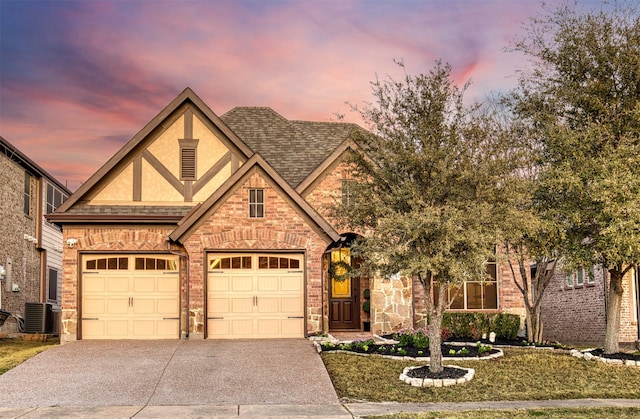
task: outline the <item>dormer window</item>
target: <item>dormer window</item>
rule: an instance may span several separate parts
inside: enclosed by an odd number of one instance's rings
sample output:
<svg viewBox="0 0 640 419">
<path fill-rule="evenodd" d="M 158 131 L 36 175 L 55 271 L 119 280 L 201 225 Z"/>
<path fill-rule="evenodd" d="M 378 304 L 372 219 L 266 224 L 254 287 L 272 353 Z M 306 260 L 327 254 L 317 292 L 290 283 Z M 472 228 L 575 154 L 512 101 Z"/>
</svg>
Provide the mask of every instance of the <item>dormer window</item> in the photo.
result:
<svg viewBox="0 0 640 419">
<path fill-rule="evenodd" d="M 196 166 L 197 156 L 197 148 L 198 140 L 188 139 L 180 139 L 180 180 L 187 181 L 191 180 L 192 181 L 196 180 L 197 176 Z"/>
<path fill-rule="evenodd" d="M 264 218 L 264 189 L 249 189 L 249 218 Z"/>
</svg>

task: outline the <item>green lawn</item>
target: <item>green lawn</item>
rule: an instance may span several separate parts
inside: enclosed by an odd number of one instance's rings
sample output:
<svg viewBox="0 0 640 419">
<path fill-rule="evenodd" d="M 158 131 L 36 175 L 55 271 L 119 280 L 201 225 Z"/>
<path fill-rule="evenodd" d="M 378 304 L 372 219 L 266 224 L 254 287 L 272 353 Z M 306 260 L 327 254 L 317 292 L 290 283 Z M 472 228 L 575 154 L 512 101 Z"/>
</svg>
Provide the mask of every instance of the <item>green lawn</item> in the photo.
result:
<svg viewBox="0 0 640 419">
<path fill-rule="evenodd" d="M 2 374 L 18 365 L 26 360 L 47 349 L 59 343 L 57 340 L 50 340 L 45 342 L 39 341 L 34 341 L 18 339 L 0 339 L 0 374 Z"/>
<path fill-rule="evenodd" d="M 485 410 L 456 412 L 452 412 L 408 413 L 394 414 L 396 415 L 373 416 L 367 417 L 378 419 L 430 419 L 434 418 L 445 419 L 508 419 L 516 417 L 519 418 L 566 418 L 594 419 L 609 418 L 630 419 L 640 417 L 640 408 L 577 408 L 575 409 L 542 409 L 520 410 Z"/>
<path fill-rule="evenodd" d="M 474 368 L 476 372 L 473 380 L 465 384 L 442 388 L 416 388 L 403 383 L 398 378 L 404 367 L 421 363 L 389 360 L 378 357 L 364 357 L 341 353 L 325 353 L 321 355 L 338 394 L 342 398 L 375 402 L 389 401 L 402 402 L 453 402 L 476 401 L 565 399 L 590 398 L 640 398 L 640 368 L 608 365 L 598 362 L 577 359 L 567 354 L 543 350 L 523 349 L 505 349 L 505 356 L 494 360 L 455 362 L 450 364 Z"/>
</svg>

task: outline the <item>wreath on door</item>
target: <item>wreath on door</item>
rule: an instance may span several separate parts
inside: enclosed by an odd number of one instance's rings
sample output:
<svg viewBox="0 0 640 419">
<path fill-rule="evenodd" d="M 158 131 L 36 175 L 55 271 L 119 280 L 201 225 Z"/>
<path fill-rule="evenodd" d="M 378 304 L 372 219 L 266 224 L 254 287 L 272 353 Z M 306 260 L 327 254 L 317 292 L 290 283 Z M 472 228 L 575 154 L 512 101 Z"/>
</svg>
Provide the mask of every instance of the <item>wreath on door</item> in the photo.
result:
<svg viewBox="0 0 640 419">
<path fill-rule="evenodd" d="M 347 263 L 343 261 L 338 261 L 334 262 L 331 262 L 329 268 L 329 276 L 333 279 L 340 282 L 344 281 L 350 278 L 352 274 L 353 268 Z"/>
</svg>

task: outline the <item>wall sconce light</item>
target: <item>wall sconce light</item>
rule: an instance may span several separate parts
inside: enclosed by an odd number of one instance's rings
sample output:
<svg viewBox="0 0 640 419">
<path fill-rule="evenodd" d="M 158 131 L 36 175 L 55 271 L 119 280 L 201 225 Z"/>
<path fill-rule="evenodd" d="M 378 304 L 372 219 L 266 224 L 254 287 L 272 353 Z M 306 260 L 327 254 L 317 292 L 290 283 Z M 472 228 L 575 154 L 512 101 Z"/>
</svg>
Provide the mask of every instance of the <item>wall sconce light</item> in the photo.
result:
<svg viewBox="0 0 640 419">
<path fill-rule="evenodd" d="M 78 243 L 78 240 L 73 238 L 69 238 L 71 239 L 67 239 L 66 242 L 69 247 L 72 248 Z"/>
<path fill-rule="evenodd" d="M 4 279 L 6 275 L 6 270 L 4 266 L 0 265 L 0 280 Z"/>
</svg>

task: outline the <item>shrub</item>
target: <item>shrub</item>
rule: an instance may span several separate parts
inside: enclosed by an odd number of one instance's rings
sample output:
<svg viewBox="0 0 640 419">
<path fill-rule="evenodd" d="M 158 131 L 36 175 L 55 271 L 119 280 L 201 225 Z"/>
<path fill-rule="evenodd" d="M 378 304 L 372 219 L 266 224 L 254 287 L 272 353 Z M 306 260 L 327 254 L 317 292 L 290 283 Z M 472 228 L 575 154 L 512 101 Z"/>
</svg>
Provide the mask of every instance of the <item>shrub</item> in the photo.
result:
<svg viewBox="0 0 640 419">
<path fill-rule="evenodd" d="M 429 340 L 428 333 L 426 330 L 420 329 L 415 332 L 415 333 L 413 337 L 413 346 L 420 349 L 428 348 L 429 346 Z"/>
<path fill-rule="evenodd" d="M 515 340 L 517 336 L 518 332 L 520 328 L 520 316 L 514 314 L 500 313 L 495 316 L 492 322 L 492 331 L 496 333 L 496 337 L 508 340 Z"/>
</svg>

